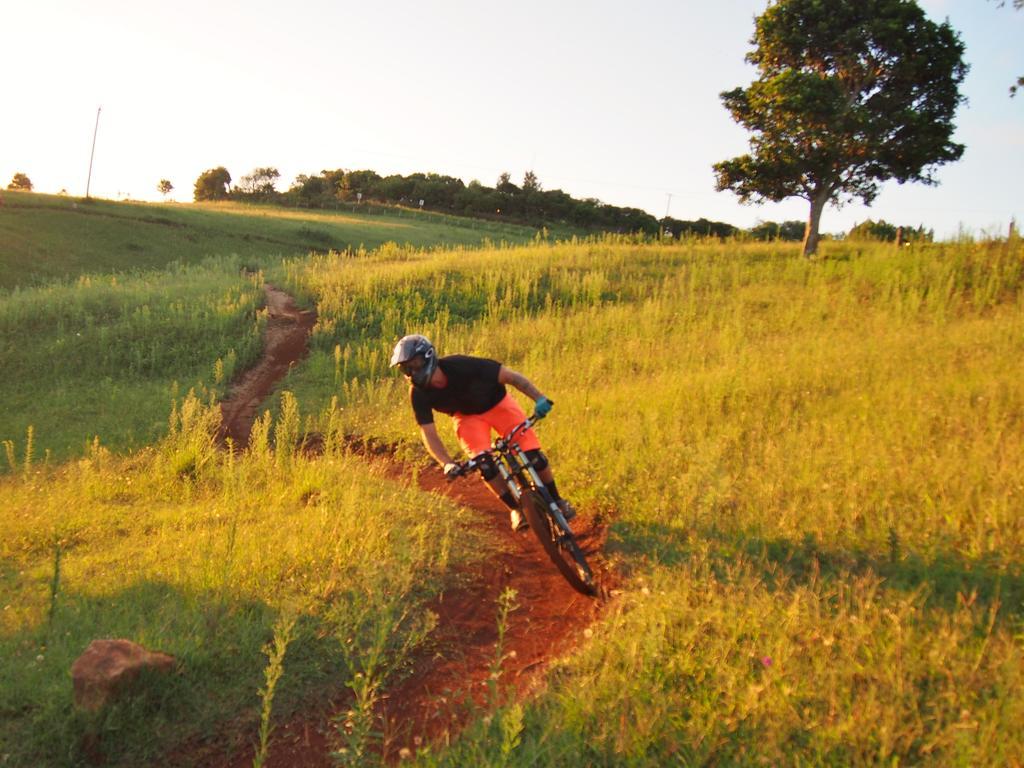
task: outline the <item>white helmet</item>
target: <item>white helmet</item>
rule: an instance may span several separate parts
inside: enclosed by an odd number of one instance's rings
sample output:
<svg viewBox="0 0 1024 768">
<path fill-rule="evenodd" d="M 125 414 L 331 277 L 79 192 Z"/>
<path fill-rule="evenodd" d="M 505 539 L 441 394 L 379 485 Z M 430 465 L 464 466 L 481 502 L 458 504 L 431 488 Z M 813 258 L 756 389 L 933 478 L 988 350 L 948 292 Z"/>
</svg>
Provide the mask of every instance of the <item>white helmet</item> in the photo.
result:
<svg viewBox="0 0 1024 768">
<path fill-rule="evenodd" d="M 437 357 L 435 348 L 427 338 L 418 334 L 404 336 L 396 345 L 389 364 L 393 367 L 398 366 L 413 385 L 422 388 L 427 386 L 437 366 Z"/>
</svg>

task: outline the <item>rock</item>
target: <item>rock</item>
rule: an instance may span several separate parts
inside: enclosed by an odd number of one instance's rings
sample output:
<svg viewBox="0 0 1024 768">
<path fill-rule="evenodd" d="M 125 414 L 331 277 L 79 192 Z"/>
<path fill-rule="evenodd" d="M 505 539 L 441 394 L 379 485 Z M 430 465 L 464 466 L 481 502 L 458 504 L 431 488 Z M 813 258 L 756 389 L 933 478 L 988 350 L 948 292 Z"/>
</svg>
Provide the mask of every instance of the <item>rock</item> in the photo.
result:
<svg viewBox="0 0 1024 768">
<path fill-rule="evenodd" d="M 151 652 L 142 646 L 124 639 L 93 640 L 71 667 L 75 705 L 85 710 L 94 711 L 100 709 L 119 694 L 126 691 L 144 668 L 164 672 L 170 671 L 175 662 L 175 657 L 159 652 Z"/>
</svg>

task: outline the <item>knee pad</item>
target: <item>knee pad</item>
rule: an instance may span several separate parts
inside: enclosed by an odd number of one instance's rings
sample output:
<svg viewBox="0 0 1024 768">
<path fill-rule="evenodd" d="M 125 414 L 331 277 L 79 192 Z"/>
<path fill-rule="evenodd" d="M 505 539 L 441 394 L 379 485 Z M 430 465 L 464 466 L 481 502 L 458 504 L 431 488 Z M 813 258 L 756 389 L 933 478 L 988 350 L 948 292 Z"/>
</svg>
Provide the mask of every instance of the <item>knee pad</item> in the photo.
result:
<svg viewBox="0 0 1024 768">
<path fill-rule="evenodd" d="M 532 449 L 525 452 L 527 457 L 528 457 L 535 468 L 539 471 L 545 470 L 549 464 L 546 455 L 539 449 Z"/>
<path fill-rule="evenodd" d="M 494 461 L 490 456 L 483 456 L 480 461 L 479 470 L 482 478 L 486 481 L 492 480 L 499 475 L 497 466 Z"/>
</svg>

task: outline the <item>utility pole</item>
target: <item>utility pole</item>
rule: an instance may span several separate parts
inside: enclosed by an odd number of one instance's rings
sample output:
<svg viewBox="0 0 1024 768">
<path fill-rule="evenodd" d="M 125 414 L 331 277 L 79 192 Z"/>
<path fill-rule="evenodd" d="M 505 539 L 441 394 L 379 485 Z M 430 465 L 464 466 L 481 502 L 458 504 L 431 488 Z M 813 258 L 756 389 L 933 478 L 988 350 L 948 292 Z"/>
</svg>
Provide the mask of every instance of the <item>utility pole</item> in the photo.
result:
<svg viewBox="0 0 1024 768">
<path fill-rule="evenodd" d="M 91 151 L 88 176 L 87 181 L 86 199 L 88 200 L 90 195 L 91 175 L 96 142 L 96 138 L 98 131 L 98 124 L 100 115 L 101 107 L 97 107 L 97 112 Z"/>
</svg>

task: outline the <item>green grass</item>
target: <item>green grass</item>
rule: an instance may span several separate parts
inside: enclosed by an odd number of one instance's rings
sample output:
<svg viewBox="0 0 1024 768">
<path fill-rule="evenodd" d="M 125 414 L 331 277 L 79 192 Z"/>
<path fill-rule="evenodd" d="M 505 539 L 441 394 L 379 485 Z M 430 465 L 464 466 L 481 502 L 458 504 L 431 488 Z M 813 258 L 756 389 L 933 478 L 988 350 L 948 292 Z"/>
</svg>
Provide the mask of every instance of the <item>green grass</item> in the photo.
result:
<svg viewBox="0 0 1024 768">
<path fill-rule="evenodd" d="M 385 369 L 388 347 L 402 331 L 425 331 L 443 350 L 492 355 L 527 373 L 558 405 L 541 430 L 563 487 L 585 511 L 611 514 L 610 556 L 630 575 L 625 597 L 582 656 L 560 667 L 550 690 L 523 710 L 512 708 L 483 723 L 454 750 L 425 759 L 426 764 L 562 764 L 571 757 L 592 764 L 870 764 L 1003 765 L 1024 759 L 1021 686 L 1024 529 L 1019 514 L 1024 496 L 1024 268 L 1019 243 L 985 243 L 903 249 L 833 245 L 822 262 L 809 263 L 772 246 L 642 245 L 611 240 L 579 246 L 557 245 L 490 255 L 487 273 L 467 255 L 464 274 L 442 256 L 412 258 L 366 273 L 348 273 L 315 261 L 294 267 L 292 280 L 319 296 L 324 319 L 317 353 L 291 383 L 307 403 L 321 402 L 333 385 L 343 393 L 332 418 L 393 438 L 415 436 L 403 386 Z M 519 726 L 516 749 L 502 754 L 509 721 Z M 435 310 L 443 294 L 450 313 Z"/>
<path fill-rule="evenodd" d="M 81 455 L 97 434 L 105 446 L 128 451 L 151 443 L 165 433 L 166 410 L 172 397 L 192 387 L 223 394 L 233 373 L 249 365 L 257 355 L 263 323 L 261 278 L 274 279 L 282 254 L 305 256 L 311 250 L 339 249 L 338 261 L 365 259 L 362 248 L 396 240 L 415 250 L 441 244 L 478 243 L 487 237 L 529 241 L 534 231 L 411 211 L 374 215 L 327 213 L 225 203 L 181 206 L 72 200 L 64 197 L 8 192 L 0 209 L 0 361 L 5 374 L 0 380 L 0 440 L 26 444 L 29 428 L 33 428 L 36 456 L 60 459 Z"/>
<path fill-rule="evenodd" d="M 78 275 L 158 269 L 174 262 L 197 263 L 207 257 L 235 254 L 243 259 L 301 255 L 314 251 L 373 249 L 389 241 L 425 247 L 479 244 L 482 240 L 525 242 L 534 237 L 535 229 L 408 210 L 375 208 L 375 216 L 352 211 L 328 212 L 228 203 L 176 204 L 132 203 L 5 191 L 0 211 L 0 290 L 39 284 L 52 279 L 75 279 Z"/>
<path fill-rule="evenodd" d="M 122 459 L 99 446 L 84 459 L 56 468 L 35 468 L 0 480 L 3 505 L 0 634 L 0 750 L 5 765 L 69 765 L 87 761 L 86 736 L 97 737 L 110 765 L 135 765 L 170 760 L 167 749 L 190 742 L 180 764 L 188 764 L 228 720 L 251 728 L 239 736 L 244 746 L 259 722 L 266 646 L 284 617 L 297 619 L 274 695 L 274 722 L 311 699 L 323 699 L 360 670 L 371 649 L 386 657 L 393 672 L 433 623 L 422 604 L 447 583 L 450 559 L 466 557 L 473 538 L 452 536 L 463 515 L 450 504 L 386 481 L 338 445 L 328 444 L 326 456 L 311 462 L 289 450 L 298 429 L 295 412 L 273 426 L 261 421 L 251 452 L 239 458 L 213 449 L 208 434 L 218 415 L 191 396 L 177 404 L 171 432 L 158 446 Z M 95 716 L 73 710 L 68 669 L 91 639 L 122 636 L 175 655 L 178 665 L 172 678 L 150 680 L 130 699 Z M 282 447 L 269 451 L 268 437 Z"/>
<path fill-rule="evenodd" d="M 15 443 L 20 457 L 25 452 L 29 428 L 33 429 L 35 458 L 59 460 L 82 455 L 97 435 L 105 446 L 125 451 L 151 444 L 167 432 L 167 415 L 172 399 L 194 388 L 205 393 L 224 392 L 233 374 L 250 364 L 259 355 L 261 334 L 266 320 L 261 272 L 251 276 L 243 274 L 239 258 L 210 259 L 203 263 L 132 275 L 80 278 L 75 282 L 14 291 L 0 300 L 0 359 L 5 376 L 0 377 L 0 441 Z"/>
<path fill-rule="evenodd" d="M 231 458 L 208 445 L 210 411 L 195 399 L 179 404 L 162 441 L 123 458 L 94 447 L 79 461 L 41 467 L 23 462 L 23 438 L 0 486 L 4 593 L 13 596 L 0 624 L 0 750 L 17 766 L 70 760 L 85 733 L 100 731 L 115 763 L 131 764 L 184 737 L 213 732 L 219 720 L 241 717 L 256 734 L 266 657 L 261 652 L 281 614 L 300 616 L 273 702 L 282 714 L 321 691 L 317 681 L 345 682 L 368 703 L 393 680 L 429 625 L 421 605 L 468 555 L 470 522 L 452 506 L 381 479 L 343 448 L 345 433 L 404 443 L 407 455 L 421 457 L 404 385 L 386 366 L 396 337 L 424 331 L 446 352 L 493 355 L 530 376 L 557 404 L 539 431 L 560 483 L 584 514 L 604 513 L 611 522 L 606 554 L 625 576 L 621 593 L 579 653 L 558 663 L 534 699 L 485 712 L 454 745 L 418 756 L 423 765 L 927 765 L 1002 766 L 1024 762 L 1024 634 L 1024 525 L 1024 258 L 1018 241 L 908 247 L 830 243 L 816 263 L 801 260 L 794 249 L 762 244 L 660 243 L 608 239 L 431 253 L 391 245 L 356 259 L 331 256 L 284 259 L 276 276 L 321 313 L 309 360 L 290 375 L 273 435 L 262 421 L 250 456 Z M 66 668 L 90 638 L 118 634 L 179 655 L 181 674 L 94 723 L 71 711 Z M 320 459 L 297 456 L 290 448 L 305 428 L 320 431 L 329 449 Z M 196 338 L 188 344 L 216 353 L 218 342 Z M 357 721 L 362 733 L 373 739 L 373 722 Z"/>
</svg>

